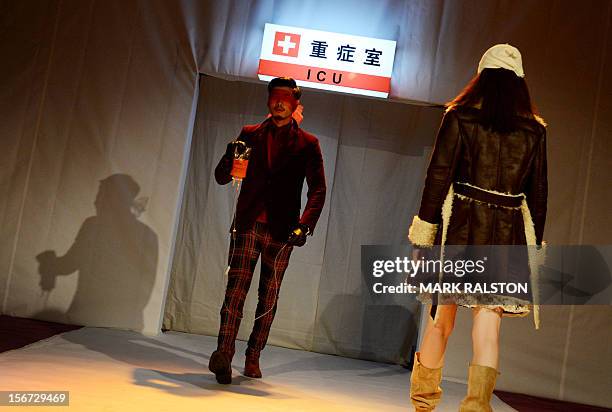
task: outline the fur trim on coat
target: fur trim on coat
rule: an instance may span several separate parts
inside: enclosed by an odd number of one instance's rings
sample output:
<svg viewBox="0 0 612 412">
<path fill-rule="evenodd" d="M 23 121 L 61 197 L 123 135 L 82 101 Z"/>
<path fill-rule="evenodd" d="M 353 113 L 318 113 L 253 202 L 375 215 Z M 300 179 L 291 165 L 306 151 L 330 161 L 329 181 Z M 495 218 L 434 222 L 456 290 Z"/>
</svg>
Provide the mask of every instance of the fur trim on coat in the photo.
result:
<svg viewBox="0 0 612 412">
<path fill-rule="evenodd" d="M 434 242 L 438 229 L 439 225 L 430 223 L 419 218 L 418 215 L 415 215 L 412 224 L 409 229 L 408 239 L 410 240 L 413 245 L 420 247 L 429 247 L 433 246 Z"/>
</svg>

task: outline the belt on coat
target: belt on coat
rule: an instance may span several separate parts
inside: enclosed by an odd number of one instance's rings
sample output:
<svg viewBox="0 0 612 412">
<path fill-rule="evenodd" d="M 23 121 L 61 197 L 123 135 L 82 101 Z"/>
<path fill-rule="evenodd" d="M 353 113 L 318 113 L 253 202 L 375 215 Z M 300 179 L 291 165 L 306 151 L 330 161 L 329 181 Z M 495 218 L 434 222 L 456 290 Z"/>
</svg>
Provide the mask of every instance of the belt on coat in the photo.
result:
<svg viewBox="0 0 612 412">
<path fill-rule="evenodd" d="M 491 190 L 484 189 L 474 185 L 458 182 L 454 182 L 454 193 L 478 201 L 501 207 L 512 208 L 520 208 L 525 195 L 521 194 L 516 195 L 490 191 Z"/>
</svg>

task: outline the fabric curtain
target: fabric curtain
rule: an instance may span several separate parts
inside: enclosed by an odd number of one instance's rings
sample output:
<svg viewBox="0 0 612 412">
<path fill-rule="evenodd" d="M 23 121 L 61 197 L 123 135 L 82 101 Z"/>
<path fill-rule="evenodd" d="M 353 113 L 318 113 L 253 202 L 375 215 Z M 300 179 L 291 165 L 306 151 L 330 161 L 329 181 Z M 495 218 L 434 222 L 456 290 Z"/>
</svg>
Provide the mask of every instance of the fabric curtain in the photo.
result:
<svg viewBox="0 0 612 412">
<path fill-rule="evenodd" d="M 483 1 L 395 0 L 335 1 L 313 0 L 143 1 L 46 0 L 34 2 L 0 1 L 0 83 L 0 309 L 2 314 L 158 332 L 171 268 L 173 276 L 165 317 L 190 318 L 193 330 L 214 334 L 224 283 L 223 274 L 232 194 L 209 181 L 210 169 L 192 177 L 193 160 L 209 156 L 205 164 L 212 165 L 242 124 L 261 120 L 265 113 L 262 86 L 224 86 L 211 98 L 205 81 L 198 109 L 218 135 L 195 153 L 202 131 L 193 132 L 198 72 L 225 79 L 255 82 L 263 24 L 272 23 L 395 40 L 397 47 L 389 102 L 307 91 L 305 128 L 320 136 L 325 155 L 329 191 L 325 214 L 310 245 L 296 252 L 283 287 L 273 343 L 372 359 L 400 360 L 413 338 L 414 307 L 375 306 L 362 295 L 356 264 L 361 243 L 403 242 L 409 219 L 416 209 L 428 155 L 440 115 L 439 109 L 410 107 L 399 103 L 440 104 L 454 96 L 473 75 L 482 52 L 494 43 L 510 42 L 522 51 L 526 77 L 534 101 L 548 122 L 549 208 L 545 239 L 550 243 L 610 244 L 610 193 L 612 106 L 611 0 L 595 0 L 578 4 L 568 0 Z M 500 389 L 611 407 L 609 372 L 610 306 L 542 308 L 542 329 L 536 332 L 528 321 L 509 320 L 503 323 Z M 464 380 L 470 352 L 470 313 L 460 310 L 447 357 L 445 375 Z M 102 181 L 118 173 L 131 177 L 112 181 L 109 199 L 130 215 L 111 214 L 103 225 L 91 225 Z M 63 257 L 72 249 L 64 263 L 80 261 L 79 270 L 57 277 L 56 283 L 41 285 L 40 260 L 51 261 L 49 251 Z M 124 311 L 125 296 L 113 294 L 122 278 L 139 302 L 135 317 Z M 75 298 L 80 286 L 92 291 L 96 304 L 80 311 Z M 197 199 L 198 217 L 180 205 Z M 132 202 L 132 180 L 139 184 L 138 204 Z M 226 93 L 233 87 L 241 94 L 237 103 Z M 196 233 L 182 229 L 190 222 L 202 230 Z M 194 273 L 205 274 L 206 284 L 196 282 Z M 55 264 L 55 273 L 76 267 Z M 203 227 L 200 214 L 212 220 Z M 181 309 L 174 300 L 190 303 Z M 192 281 L 175 281 L 183 274 Z M 246 308 L 254 308 L 252 295 Z M 199 119 L 197 131 L 206 126 Z"/>
<path fill-rule="evenodd" d="M 153 334 L 159 332 L 181 191 L 185 152 L 189 145 L 191 119 L 196 95 L 197 73 L 178 7 L 167 2 L 113 1 L 51 1 L 29 2 L 8 1 L 0 3 L 0 47 L 3 57 L 0 73 L 0 225 L 0 307 L 3 314 L 76 324 L 131 329 Z"/>
</svg>

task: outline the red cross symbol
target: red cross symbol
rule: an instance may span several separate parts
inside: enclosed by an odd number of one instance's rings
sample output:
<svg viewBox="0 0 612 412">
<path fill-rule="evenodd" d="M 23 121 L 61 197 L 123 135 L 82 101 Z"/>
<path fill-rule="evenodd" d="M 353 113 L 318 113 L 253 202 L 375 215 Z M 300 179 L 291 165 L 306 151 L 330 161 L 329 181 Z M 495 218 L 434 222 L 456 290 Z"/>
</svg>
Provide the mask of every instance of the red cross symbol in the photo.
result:
<svg viewBox="0 0 612 412">
<path fill-rule="evenodd" d="M 300 39 L 300 35 L 291 33 L 280 32 L 276 32 L 274 41 L 273 54 L 285 56 L 296 57 L 298 56 L 299 47 Z"/>
</svg>

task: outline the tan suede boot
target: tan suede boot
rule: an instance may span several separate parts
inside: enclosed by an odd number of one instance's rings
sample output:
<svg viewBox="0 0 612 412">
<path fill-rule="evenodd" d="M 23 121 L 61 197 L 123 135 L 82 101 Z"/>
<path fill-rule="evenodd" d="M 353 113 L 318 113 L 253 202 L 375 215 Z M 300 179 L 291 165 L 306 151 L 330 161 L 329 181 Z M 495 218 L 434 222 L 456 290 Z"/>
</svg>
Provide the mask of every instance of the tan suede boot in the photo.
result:
<svg viewBox="0 0 612 412">
<path fill-rule="evenodd" d="M 462 401 L 460 405 L 459 412 L 492 412 L 490 402 L 495 385 L 497 376 L 499 373 L 495 368 L 478 365 L 470 365 L 468 373 L 468 386 L 467 395 Z"/>
<path fill-rule="evenodd" d="M 439 385 L 442 377 L 442 368 L 432 369 L 424 367 L 420 362 L 420 352 L 416 353 L 411 376 L 410 396 L 411 401 L 415 408 L 415 411 L 420 412 L 432 411 L 441 400 L 442 390 Z"/>
</svg>

